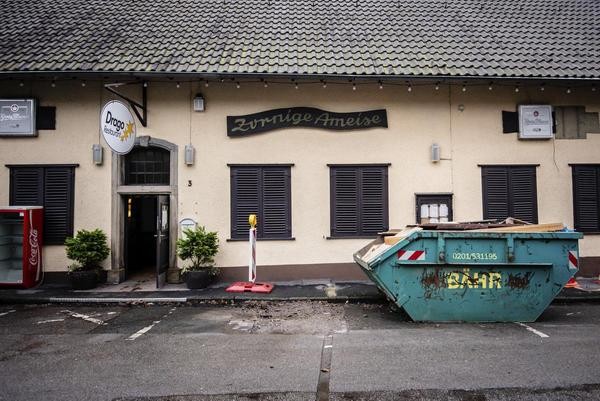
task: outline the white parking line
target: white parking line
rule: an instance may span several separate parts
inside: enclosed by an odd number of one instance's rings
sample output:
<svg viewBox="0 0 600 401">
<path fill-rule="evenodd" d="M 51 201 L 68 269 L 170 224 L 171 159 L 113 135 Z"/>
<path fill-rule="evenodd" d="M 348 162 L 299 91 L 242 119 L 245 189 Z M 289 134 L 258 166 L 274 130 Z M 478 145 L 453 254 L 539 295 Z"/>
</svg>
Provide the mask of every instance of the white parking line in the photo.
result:
<svg viewBox="0 0 600 401">
<path fill-rule="evenodd" d="M 151 330 L 153 327 L 161 322 L 161 320 L 157 320 L 159 321 L 154 321 L 152 324 L 141 329 L 127 338 L 125 339 L 131 341 L 136 339 Z M 165 319 L 167 316 L 172 314 L 176 309 L 177 308 L 171 308 L 169 312 L 163 315 L 161 319 Z"/>
<path fill-rule="evenodd" d="M 150 330 L 157 324 L 160 323 L 160 319 L 159 321 L 154 321 L 153 324 L 152 324 L 141 329 L 126 339 L 127 340 L 134 340 L 136 339 Z"/>
<path fill-rule="evenodd" d="M 0 317 L 7 315 L 10 313 L 16 312 L 16 310 L 9 310 L 9 311 L 1 313 L 0 312 Z"/>
<path fill-rule="evenodd" d="M 105 325 L 107 324 L 103 321 L 99 319 L 94 318 L 90 316 L 66 310 L 61 311 L 64 313 L 68 313 L 71 317 L 79 318 L 86 321 L 94 323 L 100 325 Z"/>
<path fill-rule="evenodd" d="M 62 322 L 66 319 L 52 319 L 48 320 L 45 320 L 36 322 L 36 324 L 43 324 L 57 322 Z"/>
<path fill-rule="evenodd" d="M 519 322 L 516 322 L 514 323 L 525 328 L 529 331 L 543 338 L 547 338 L 550 337 L 546 334 L 527 325 L 523 323 Z"/>
</svg>

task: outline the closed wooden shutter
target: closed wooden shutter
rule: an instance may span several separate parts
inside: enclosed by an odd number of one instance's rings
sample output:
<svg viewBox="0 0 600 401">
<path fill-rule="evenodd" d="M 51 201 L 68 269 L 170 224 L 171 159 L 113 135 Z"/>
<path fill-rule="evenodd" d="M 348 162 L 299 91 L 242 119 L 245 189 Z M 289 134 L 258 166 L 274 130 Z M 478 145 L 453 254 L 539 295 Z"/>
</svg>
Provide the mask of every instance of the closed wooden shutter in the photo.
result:
<svg viewBox="0 0 600 401">
<path fill-rule="evenodd" d="M 44 168 L 11 168 L 10 173 L 10 204 L 17 206 L 43 206 L 44 202 L 43 197 L 43 188 Z"/>
<path fill-rule="evenodd" d="M 237 167 L 231 169 L 231 238 L 247 238 L 249 229 L 248 218 L 249 214 L 254 214 L 258 215 L 260 207 L 259 187 L 260 181 L 260 167 Z M 263 223 L 259 220 L 259 227 Z"/>
<path fill-rule="evenodd" d="M 484 219 L 505 219 L 509 214 L 509 202 L 508 179 L 508 169 L 505 167 L 483 167 L 482 172 L 483 200 L 483 209 Z"/>
<path fill-rule="evenodd" d="M 361 169 L 360 185 L 361 189 L 360 231 L 360 235 L 369 236 L 388 229 L 388 219 L 387 172 L 387 168 L 381 167 L 365 167 Z"/>
<path fill-rule="evenodd" d="M 536 174 L 535 166 L 482 166 L 483 219 L 496 219 L 501 220 L 509 217 L 513 217 L 533 223 L 537 223 L 538 219 L 537 206 Z"/>
<path fill-rule="evenodd" d="M 600 166 L 573 166 L 572 170 L 573 182 L 574 212 L 574 221 L 575 229 L 582 232 L 600 232 Z"/>
<path fill-rule="evenodd" d="M 388 229 L 388 191 L 387 166 L 330 166 L 331 214 L 331 237 L 371 236 Z"/>
<path fill-rule="evenodd" d="M 44 245 L 63 245 L 66 238 L 73 235 L 74 183 L 74 166 L 48 166 L 40 167 L 19 166 L 11 167 L 10 204 L 18 206 L 44 206 Z"/>
<path fill-rule="evenodd" d="M 236 166 L 231 168 L 231 238 L 236 239 L 247 239 L 249 227 L 248 218 L 249 214 L 256 214 L 258 218 L 257 237 L 263 239 L 280 239 L 291 238 L 292 234 L 291 221 L 291 179 L 289 166 Z"/>
<path fill-rule="evenodd" d="M 259 227 L 259 231 L 262 237 L 267 238 L 287 238 L 291 237 L 291 201 L 290 168 L 272 167 L 265 167 L 262 171 L 262 213 L 259 213 L 259 218 L 262 218 L 262 223 Z"/>
<path fill-rule="evenodd" d="M 66 238 L 73 235 L 73 204 L 74 198 L 73 194 L 74 190 L 74 169 L 67 167 L 50 167 L 45 169 L 44 185 L 44 220 L 45 224 L 44 233 L 44 242 L 47 244 L 63 244 Z"/>
<path fill-rule="evenodd" d="M 534 223 L 538 223 L 537 200 L 536 177 L 535 167 L 525 166 L 521 167 L 511 167 L 509 170 L 509 178 L 510 216 L 514 217 L 518 219 Z"/>
<path fill-rule="evenodd" d="M 359 197 L 360 199 L 359 183 L 360 171 L 354 168 L 332 167 L 330 172 L 331 180 L 331 194 L 332 198 L 331 205 L 331 237 L 356 235 L 360 232 L 359 215 Z"/>
</svg>

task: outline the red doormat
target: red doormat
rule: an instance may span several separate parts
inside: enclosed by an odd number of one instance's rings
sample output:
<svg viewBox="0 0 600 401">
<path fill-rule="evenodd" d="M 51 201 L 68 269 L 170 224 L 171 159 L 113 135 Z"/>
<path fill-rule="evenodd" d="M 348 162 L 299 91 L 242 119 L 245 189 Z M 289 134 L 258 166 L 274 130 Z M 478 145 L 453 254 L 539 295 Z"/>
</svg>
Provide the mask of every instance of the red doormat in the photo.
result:
<svg viewBox="0 0 600 401">
<path fill-rule="evenodd" d="M 271 293 L 275 285 L 268 283 L 263 283 L 241 282 L 236 282 L 226 288 L 226 292 L 231 292 L 240 293 L 244 292 L 261 293 Z"/>
</svg>

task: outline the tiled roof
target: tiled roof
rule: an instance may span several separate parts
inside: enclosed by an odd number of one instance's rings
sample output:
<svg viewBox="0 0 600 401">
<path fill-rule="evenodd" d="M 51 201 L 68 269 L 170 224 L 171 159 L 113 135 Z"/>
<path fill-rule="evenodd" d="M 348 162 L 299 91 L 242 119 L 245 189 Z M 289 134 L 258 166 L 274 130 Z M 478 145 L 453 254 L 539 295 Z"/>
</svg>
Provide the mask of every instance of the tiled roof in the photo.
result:
<svg viewBox="0 0 600 401">
<path fill-rule="evenodd" d="M 218 74 L 314 74 L 418 76 L 528 77 L 549 78 L 600 78 L 600 0 L 268 0 L 3 0 L 0 5 L 0 72 L 30 71 L 95 72 L 143 72 Z"/>
</svg>

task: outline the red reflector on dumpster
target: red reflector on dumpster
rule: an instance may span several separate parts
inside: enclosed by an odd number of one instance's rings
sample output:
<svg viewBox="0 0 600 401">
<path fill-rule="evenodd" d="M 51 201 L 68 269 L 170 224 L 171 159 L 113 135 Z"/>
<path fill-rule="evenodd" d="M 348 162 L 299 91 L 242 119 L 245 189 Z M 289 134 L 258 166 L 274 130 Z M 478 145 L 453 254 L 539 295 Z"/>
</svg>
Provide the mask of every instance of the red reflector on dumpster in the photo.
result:
<svg viewBox="0 0 600 401">
<path fill-rule="evenodd" d="M 567 288 L 575 288 L 579 287 L 579 285 L 577 281 L 576 281 L 574 277 L 572 277 L 565 285 L 564 287 Z"/>
<path fill-rule="evenodd" d="M 235 292 L 239 293 L 243 292 L 264 293 L 270 293 L 273 289 L 275 285 L 268 283 L 263 283 L 241 282 L 236 282 L 226 288 L 226 292 Z"/>
</svg>

